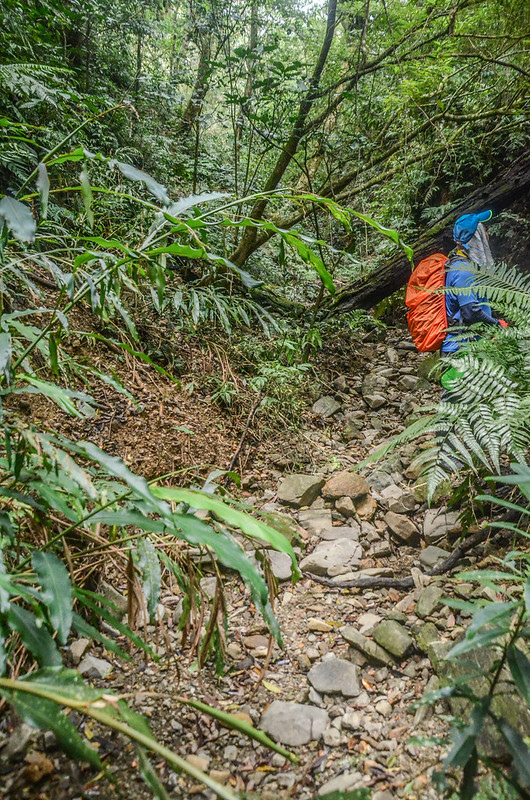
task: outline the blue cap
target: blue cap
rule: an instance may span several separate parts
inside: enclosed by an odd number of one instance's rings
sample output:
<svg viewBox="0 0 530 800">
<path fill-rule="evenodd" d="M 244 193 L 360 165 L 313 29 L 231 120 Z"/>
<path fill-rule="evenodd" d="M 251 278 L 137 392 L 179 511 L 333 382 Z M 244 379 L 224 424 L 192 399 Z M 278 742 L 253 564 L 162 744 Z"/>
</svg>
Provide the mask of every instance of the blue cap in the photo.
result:
<svg viewBox="0 0 530 800">
<path fill-rule="evenodd" d="M 453 237 L 455 242 L 466 244 L 472 237 L 475 234 L 478 224 L 490 220 L 493 214 L 491 210 L 485 210 L 487 211 L 464 215 L 458 218 L 453 229 Z"/>
</svg>

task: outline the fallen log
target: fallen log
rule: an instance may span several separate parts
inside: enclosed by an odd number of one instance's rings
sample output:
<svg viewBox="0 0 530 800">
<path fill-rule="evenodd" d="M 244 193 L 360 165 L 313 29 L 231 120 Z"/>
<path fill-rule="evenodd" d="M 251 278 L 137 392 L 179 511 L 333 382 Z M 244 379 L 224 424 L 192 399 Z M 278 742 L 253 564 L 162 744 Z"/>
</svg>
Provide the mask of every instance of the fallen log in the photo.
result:
<svg viewBox="0 0 530 800">
<path fill-rule="evenodd" d="M 455 205 L 420 237 L 413 245 L 415 264 L 430 254 L 437 252 L 448 253 L 454 246 L 452 231 L 455 220 L 462 214 L 491 208 L 496 214 L 524 196 L 530 186 L 530 154 L 525 153 L 508 168 L 500 172 L 496 178 L 468 195 Z M 398 255 L 381 267 L 368 275 L 358 279 L 344 288 L 332 298 L 327 298 L 323 306 L 331 316 L 358 308 L 368 309 L 392 294 L 406 284 L 411 274 L 411 265 L 405 255 Z"/>
</svg>

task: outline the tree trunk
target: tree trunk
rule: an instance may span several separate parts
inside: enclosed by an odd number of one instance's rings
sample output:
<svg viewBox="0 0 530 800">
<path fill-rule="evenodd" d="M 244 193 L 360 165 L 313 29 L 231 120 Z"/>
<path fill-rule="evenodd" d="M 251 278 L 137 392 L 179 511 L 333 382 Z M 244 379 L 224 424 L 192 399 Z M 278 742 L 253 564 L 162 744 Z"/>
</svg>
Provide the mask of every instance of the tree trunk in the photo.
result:
<svg viewBox="0 0 530 800">
<path fill-rule="evenodd" d="M 530 185 L 530 155 L 525 154 L 486 185 L 476 190 L 463 199 L 432 226 L 413 244 L 415 264 L 427 256 L 435 252 L 448 253 L 454 246 L 452 231 L 455 220 L 462 214 L 485 209 L 491 209 L 496 213 L 509 206 L 527 192 Z M 324 304 L 334 314 L 360 308 L 368 309 L 392 294 L 406 284 L 411 274 L 411 265 L 405 255 L 397 255 L 379 269 L 345 287 L 333 298 L 327 298 Z"/>
<path fill-rule="evenodd" d="M 318 60 L 313 72 L 308 91 L 300 104 L 297 116 L 289 138 L 284 145 L 276 163 L 263 189 L 264 194 L 276 189 L 292 159 L 296 154 L 301 139 L 305 131 L 306 120 L 315 102 L 320 81 L 333 39 L 335 30 L 337 0 L 329 0 L 328 7 L 326 31 Z M 249 227 L 245 229 L 240 245 L 231 256 L 231 260 L 238 265 L 243 264 L 254 249 L 257 236 L 257 229 Z M 255 220 L 261 220 L 270 198 L 264 197 L 256 202 L 249 216 Z"/>
<path fill-rule="evenodd" d="M 191 130 L 194 124 L 197 123 L 201 114 L 206 94 L 208 90 L 211 73 L 211 55 L 212 33 L 205 33 L 202 37 L 200 43 L 200 51 L 196 77 L 191 96 L 183 113 L 180 128 L 183 129 Z"/>
</svg>

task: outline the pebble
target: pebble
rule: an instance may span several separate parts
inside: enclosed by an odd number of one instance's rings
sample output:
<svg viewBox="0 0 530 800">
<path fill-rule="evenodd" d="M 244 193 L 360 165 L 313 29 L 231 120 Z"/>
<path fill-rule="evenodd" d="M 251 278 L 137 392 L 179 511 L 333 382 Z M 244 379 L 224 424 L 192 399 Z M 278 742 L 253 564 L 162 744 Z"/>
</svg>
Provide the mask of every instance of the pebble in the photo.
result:
<svg viewBox="0 0 530 800">
<path fill-rule="evenodd" d="M 313 631 L 324 632 L 328 632 L 333 630 L 333 626 L 323 620 L 319 618 L 310 618 L 307 622 L 307 629 Z"/>
</svg>

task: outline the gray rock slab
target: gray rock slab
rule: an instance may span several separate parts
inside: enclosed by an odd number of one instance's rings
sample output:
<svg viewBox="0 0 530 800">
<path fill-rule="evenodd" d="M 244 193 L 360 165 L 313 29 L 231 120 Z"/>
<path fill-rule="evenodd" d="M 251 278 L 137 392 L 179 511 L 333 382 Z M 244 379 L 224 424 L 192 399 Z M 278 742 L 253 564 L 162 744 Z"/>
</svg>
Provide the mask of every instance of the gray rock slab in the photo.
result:
<svg viewBox="0 0 530 800">
<path fill-rule="evenodd" d="M 374 638 L 379 645 L 398 659 L 402 659 L 413 644 L 413 639 L 404 627 L 398 622 L 391 620 L 384 620 L 374 629 L 373 634 Z"/>
<path fill-rule="evenodd" d="M 375 491 L 380 492 L 384 489 L 395 484 L 390 474 L 384 471 L 380 470 L 374 470 L 371 474 L 367 476 L 367 481 L 370 487 L 374 489 Z"/>
<path fill-rule="evenodd" d="M 414 493 L 406 489 L 393 484 L 380 491 L 382 504 L 391 511 L 397 514 L 404 514 L 414 510 L 416 503 Z"/>
<path fill-rule="evenodd" d="M 331 527 L 320 532 L 320 538 L 327 541 L 332 541 L 341 538 L 351 539 L 353 541 L 359 541 L 360 533 L 360 528 L 358 524 L 352 525 Z"/>
<path fill-rule="evenodd" d="M 291 570 L 292 562 L 290 556 L 285 553 L 273 550 L 269 550 L 268 553 L 271 564 L 271 568 L 274 576 L 280 581 L 286 581 L 291 579 Z"/>
<path fill-rule="evenodd" d="M 363 396 L 374 392 L 382 392 L 389 386 L 389 382 L 387 378 L 379 373 L 375 372 L 371 372 L 365 377 L 362 383 L 362 392 Z"/>
<path fill-rule="evenodd" d="M 313 404 L 312 411 L 324 419 L 330 417 L 334 414 L 341 408 L 341 404 L 331 396 L 323 396 Z"/>
<path fill-rule="evenodd" d="M 450 556 L 450 552 L 434 545 L 430 545 L 421 551 L 419 558 L 420 564 L 427 569 L 433 569 L 438 564 Z"/>
<path fill-rule="evenodd" d="M 332 577 L 348 571 L 353 567 L 358 566 L 362 557 L 362 549 L 358 543 L 350 539 L 342 538 L 334 540 L 321 542 L 310 555 L 306 556 L 300 563 L 300 568 L 316 575 L 328 575 Z"/>
<path fill-rule="evenodd" d="M 369 639 L 358 631 L 352 626 L 344 626 L 340 631 L 344 639 L 356 650 L 360 652 L 366 657 L 369 662 L 387 666 L 393 663 L 392 657 L 380 646 L 374 641 Z"/>
<path fill-rule="evenodd" d="M 424 519 L 423 528 L 424 538 L 428 545 L 436 544 L 443 539 L 450 533 L 455 533 L 459 531 L 461 526 L 458 521 L 459 512 L 448 512 L 443 509 L 433 509 L 427 509 Z"/>
<path fill-rule="evenodd" d="M 339 693 L 346 697 L 355 697 L 360 693 L 358 667 L 349 661 L 336 658 L 326 658 L 326 659 L 314 665 L 308 673 L 308 680 L 317 691 L 322 694 L 328 694 Z"/>
<path fill-rule="evenodd" d="M 370 408 L 374 410 L 381 408 L 387 404 L 387 398 L 379 393 L 371 393 L 363 396 L 365 401 Z"/>
<path fill-rule="evenodd" d="M 419 532 L 415 524 L 407 516 L 388 511 L 384 516 L 384 520 L 394 535 L 403 542 L 409 545 L 414 546 L 418 545 L 420 540 Z"/>
<path fill-rule="evenodd" d="M 329 716 L 324 709 L 298 703 L 274 700 L 261 716 L 260 727 L 277 742 L 290 746 L 297 746 L 304 745 L 313 740 L 319 740 L 329 723 Z"/>
<path fill-rule="evenodd" d="M 435 584 L 430 584 L 423 589 L 417 602 L 416 607 L 416 615 L 422 619 L 431 615 L 440 603 L 440 601 L 444 593 L 442 589 Z"/>
<path fill-rule="evenodd" d="M 76 669 L 82 676 L 90 678 L 97 678 L 104 679 L 112 672 L 113 666 L 108 662 L 91 655 L 89 655 L 84 657 Z"/>
<path fill-rule="evenodd" d="M 363 778 L 359 772 L 345 772 L 325 782 L 318 790 L 318 796 L 324 796 L 336 792 L 345 793 L 357 786 L 362 784 Z"/>
<path fill-rule="evenodd" d="M 308 506 L 318 497 L 321 489 L 325 482 L 321 476 L 315 475 L 302 474 L 298 473 L 285 476 L 280 482 L 278 489 L 278 498 L 281 502 L 295 507 Z"/>
<path fill-rule="evenodd" d="M 330 509 L 322 508 L 324 509 L 309 509 L 298 512 L 298 520 L 302 528 L 312 535 L 320 535 L 322 531 L 332 527 L 332 515 Z"/>
</svg>

